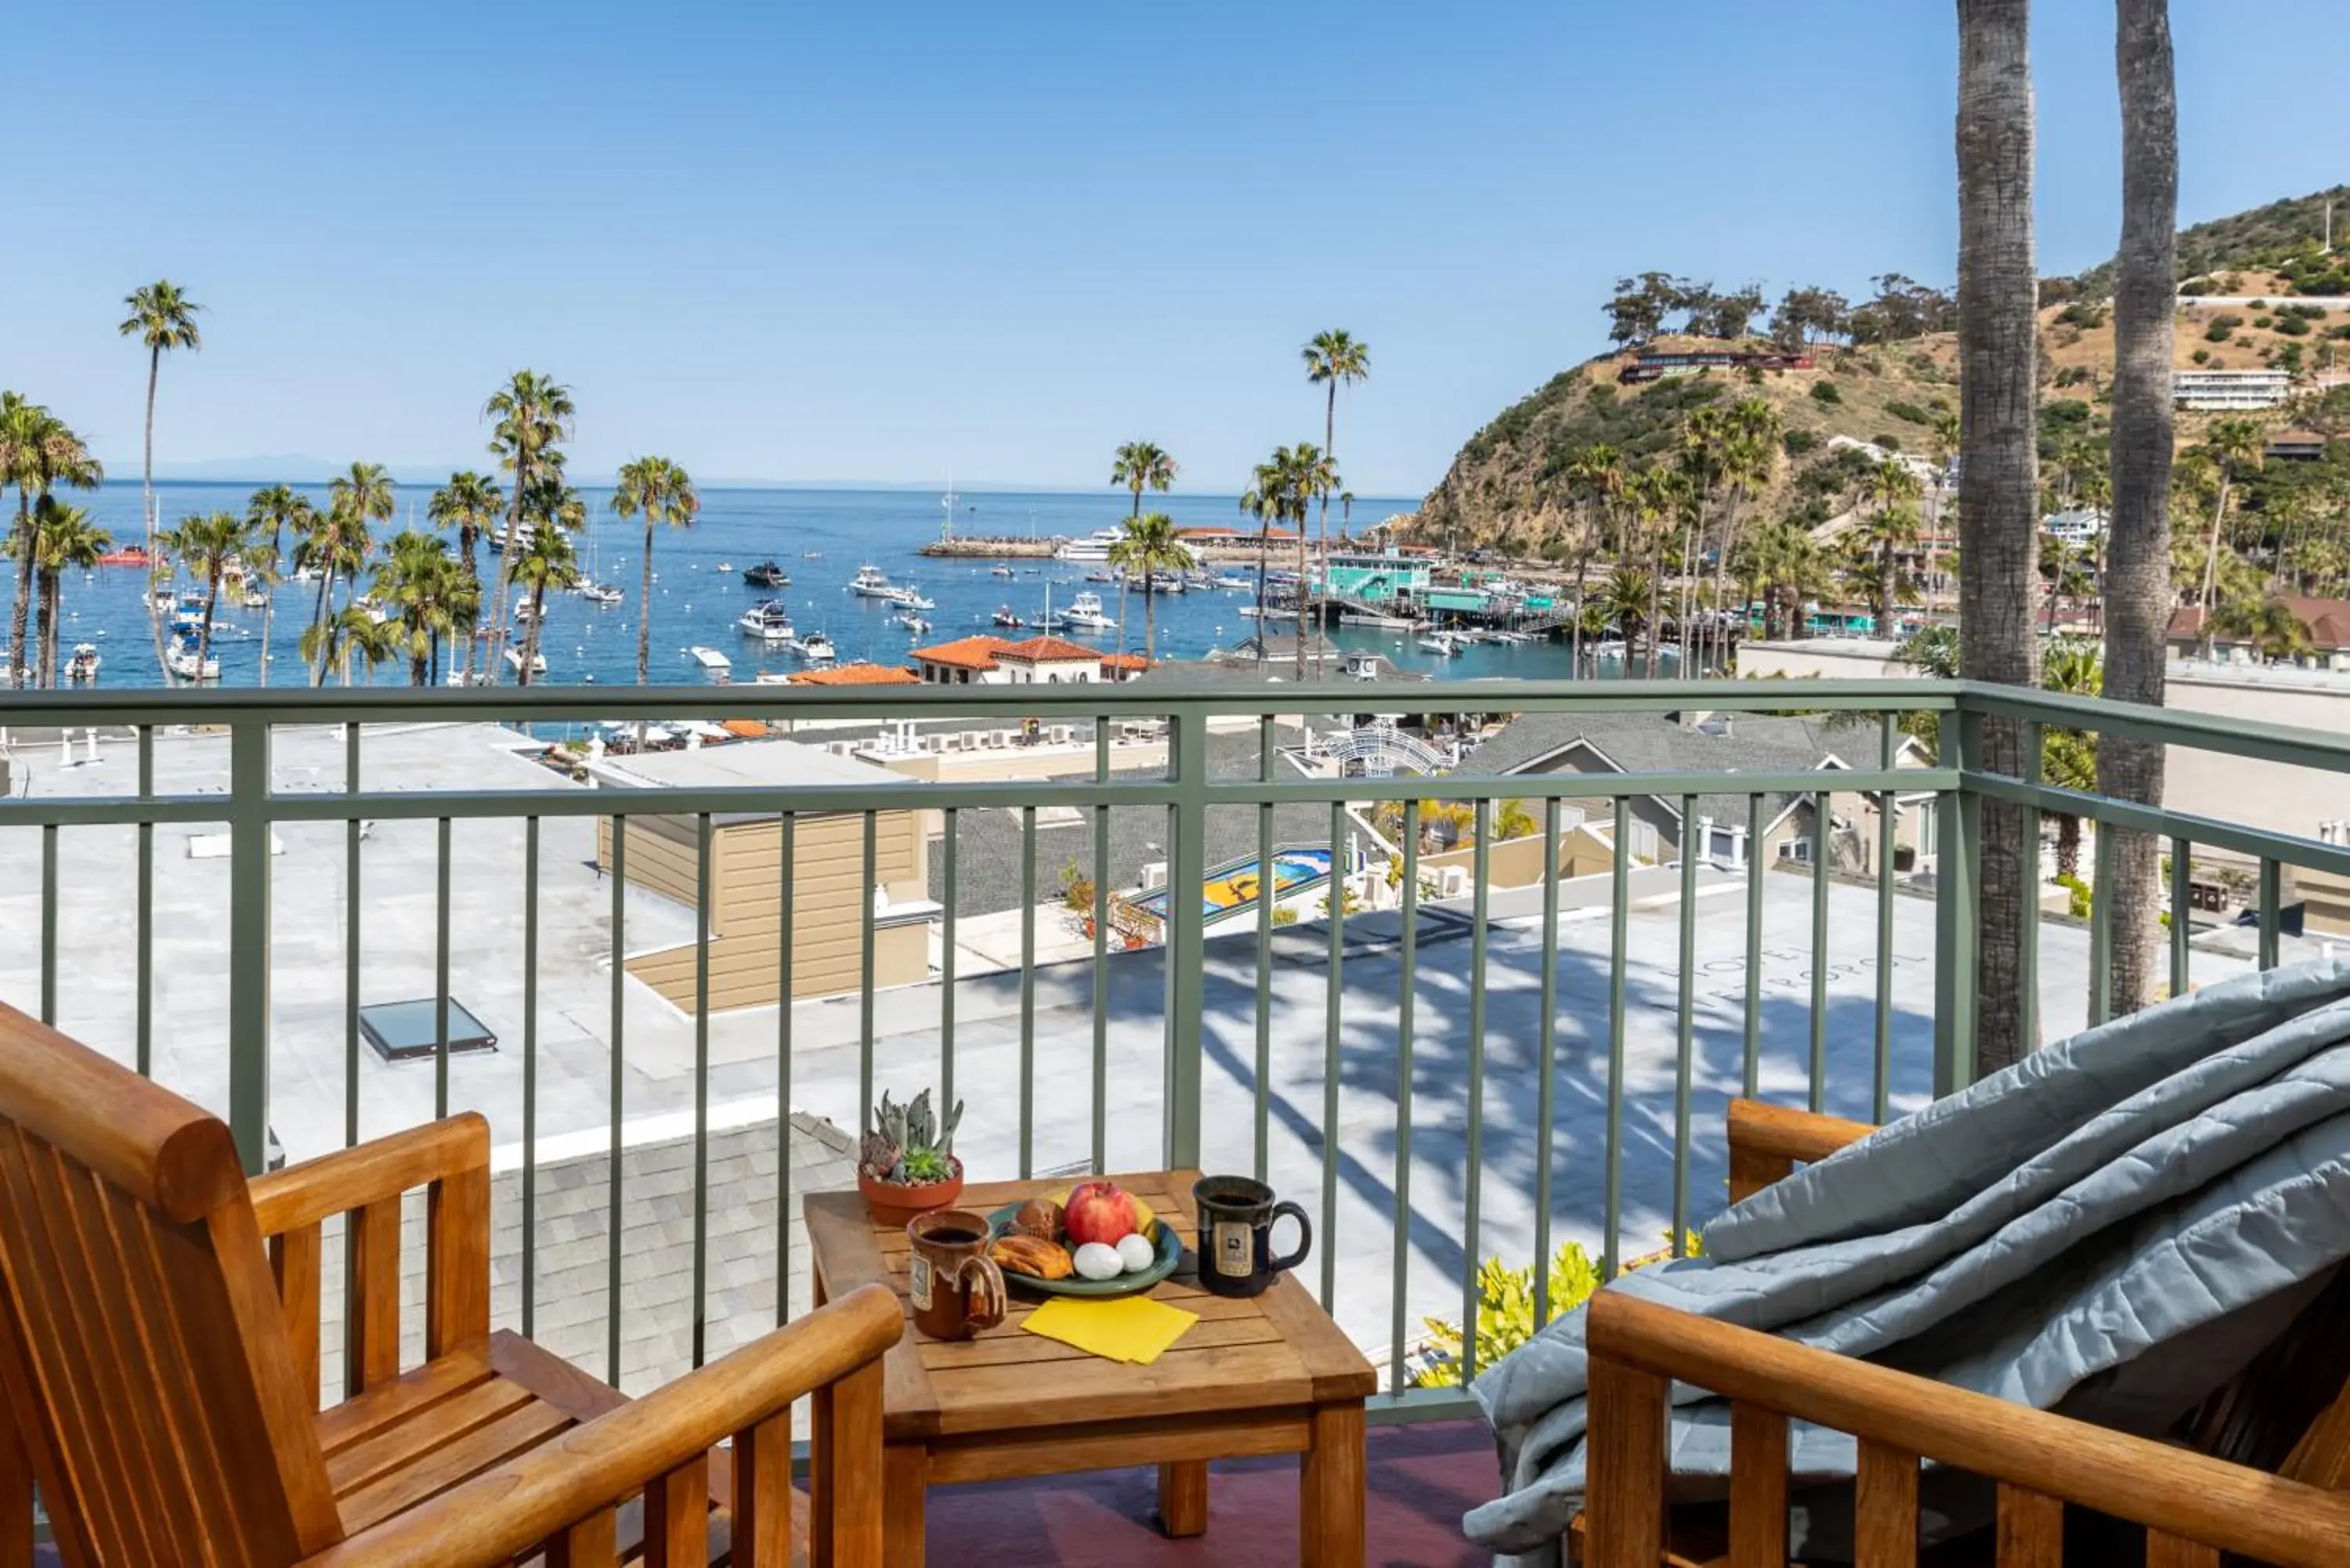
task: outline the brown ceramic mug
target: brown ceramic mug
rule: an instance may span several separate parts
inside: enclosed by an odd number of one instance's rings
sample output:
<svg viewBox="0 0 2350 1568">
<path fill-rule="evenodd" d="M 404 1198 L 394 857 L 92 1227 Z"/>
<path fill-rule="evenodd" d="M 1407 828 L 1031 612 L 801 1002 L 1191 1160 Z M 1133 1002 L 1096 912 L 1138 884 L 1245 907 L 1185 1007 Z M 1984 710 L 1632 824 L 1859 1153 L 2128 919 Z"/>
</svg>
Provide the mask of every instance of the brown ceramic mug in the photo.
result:
<svg viewBox="0 0 2350 1568">
<path fill-rule="evenodd" d="M 987 1254 L 993 1236 L 988 1220 L 968 1210 L 942 1209 L 918 1215 L 906 1225 L 910 1243 L 909 1297 L 916 1327 L 930 1337 L 944 1340 L 965 1339 L 978 1330 L 1000 1324 L 1005 1313 L 1005 1285 L 999 1268 Z"/>
</svg>

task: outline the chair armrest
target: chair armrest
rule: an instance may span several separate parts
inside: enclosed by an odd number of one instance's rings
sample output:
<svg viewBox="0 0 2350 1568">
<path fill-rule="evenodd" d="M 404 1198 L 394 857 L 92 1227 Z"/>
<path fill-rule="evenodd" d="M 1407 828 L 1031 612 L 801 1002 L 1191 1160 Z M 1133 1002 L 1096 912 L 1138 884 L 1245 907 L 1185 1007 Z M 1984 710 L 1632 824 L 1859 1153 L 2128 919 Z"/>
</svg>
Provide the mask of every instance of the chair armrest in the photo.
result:
<svg viewBox="0 0 2350 1568">
<path fill-rule="evenodd" d="M 1726 1122 L 1730 1157 L 1730 1199 L 1734 1203 L 1791 1174 L 1795 1164 L 1818 1161 L 1877 1130 L 1867 1124 L 1740 1098 L 1731 1101 Z"/>
<path fill-rule="evenodd" d="M 2202 1455 L 1640 1300 L 1623 1292 L 1602 1291 L 1588 1304 L 1585 1334 L 1591 1361 L 1590 1482 L 1586 1512 L 1593 1563 L 1659 1561 L 1656 1551 L 1638 1552 L 1663 1511 L 1669 1388 L 1675 1380 L 1730 1399 L 1747 1412 L 1814 1423 L 1861 1439 L 1864 1473 L 1882 1480 L 1896 1467 L 1929 1460 L 2002 1483 L 2001 1521 L 2033 1514 L 2031 1499 L 2057 1500 L 2101 1511 L 2172 1538 L 2170 1563 L 2217 1562 L 2173 1544 L 2189 1542 L 2291 1568 L 2329 1568 L 2343 1562 L 2343 1542 L 2350 1540 L 2350 1498 Z M 1747 1486 L 1776 1509 L 1759 1536 L 1785 1542 L 1784 1492 L 1777 1486 Z M 1741 1481 L 1733 1480 L 1731 1530 L 1738 1532 Z M 1864 1514 L 1870 1481 L 1861 1480 Z"/>
<path fill-rule="evenodd" d="M 879 1359 L 904 1332 L 904 1308 L 886 1286 L 868 1285 L 639 1399 L 569 1430 L 460 1486 L 304 1560 L 299 1568 L 487 1568 L 507 1563 L 559 1532 L 622 1501 L 686 1464 L 698 1465 L 715 1442 L 787 1417 L 791 1402 L 827 1386 L 843 1385 L 834 1403 L 844 1403 L 852 1391 L 874 1407 L 856 1427 L 869 1438 L 870 1452 L 839 1452 L 835 1461 L 879 1476 L 881 1465 Z M 771 1462 L 788 1468 L 788 1432 L 781 1444 L 764 1445 Z"/>
<path fill-rule="evenodd" d="M 473 1170 L 487 1170 L 490 1154 L 489 1124 L 479 1113 L 466 1112 L 307 1160 L 252 1179 L 248 1187 L 258 1227 L 265 1240 L 374 1203 L 398 1198 L 412 1189 Z"/>
</svg>

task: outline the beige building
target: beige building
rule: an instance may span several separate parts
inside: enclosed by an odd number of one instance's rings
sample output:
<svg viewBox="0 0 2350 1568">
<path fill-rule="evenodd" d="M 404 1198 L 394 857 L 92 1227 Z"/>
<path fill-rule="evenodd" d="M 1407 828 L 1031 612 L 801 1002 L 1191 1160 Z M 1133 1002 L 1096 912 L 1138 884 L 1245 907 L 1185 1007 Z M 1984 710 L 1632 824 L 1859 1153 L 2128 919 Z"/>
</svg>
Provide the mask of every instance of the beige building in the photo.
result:
<svg viewBox="0 0 2350 1568">
<path fill-rule="evenodd" d="M 791 865 L 793 995 L 801 998 L 856 992 L 863 981 L 863 920 L 870 907 L 874 926 L 873 982 L 878 988 L 913 983 L 929 978 L 929 926 L 940 909 L 928 897 L 926 816 L 910 799 L 906 808 L 874 813 L 875 877 L 870 887 L 864 877 L 865 816 L 852 813 L 796 813 Z M 775 1004 L 779 994 L 782 832 L 779 812 L 745 811 L 712 816 L 709 994 L 712 1012 Z M 771 739 L 594 762 L 588 771 L 598 787 L 650 789 L 734 786 L 846 785 L 911 793 L 906 774 L 806 744 Z M 700 908 L 698 818 L 689 815 L 630 816 L 624 868 L 629 880 L 692 909 Z M 628 955 L 627 971 L 688 1013 L 696 1008 L 696 948 L 689 944 Z M 609 870 L 613 818 L 598 819 L 597 862 Z"/>
</svg>

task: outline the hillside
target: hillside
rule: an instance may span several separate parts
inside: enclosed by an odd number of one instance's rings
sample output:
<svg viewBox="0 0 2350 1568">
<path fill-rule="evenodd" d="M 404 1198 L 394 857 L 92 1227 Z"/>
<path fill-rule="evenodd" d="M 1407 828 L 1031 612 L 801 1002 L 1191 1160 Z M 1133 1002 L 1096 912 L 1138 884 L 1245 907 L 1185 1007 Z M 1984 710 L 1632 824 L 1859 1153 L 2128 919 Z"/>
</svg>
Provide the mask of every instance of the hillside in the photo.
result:
<svg viewBox="0 0 2350 1568">
<path fill-rule="evenodd" d="M 2334 204 L 2335 240 L 2344 241 L 2350 225 L 2350 186 L 2339 186 L 2189 226 L 2178 236 L 2178 258 L 2182 292 L 2249 297 L 2290 295 L 2350 295 L 2350 249 L 2322 255 L 2327 202 Z M 2112 269 L 2110 262 L 2081 274 L 2077 282 L 2092 298 L 2111 293 Z M 2243 275 L 2231 282 L 2227 274 Z"/>
</svg>

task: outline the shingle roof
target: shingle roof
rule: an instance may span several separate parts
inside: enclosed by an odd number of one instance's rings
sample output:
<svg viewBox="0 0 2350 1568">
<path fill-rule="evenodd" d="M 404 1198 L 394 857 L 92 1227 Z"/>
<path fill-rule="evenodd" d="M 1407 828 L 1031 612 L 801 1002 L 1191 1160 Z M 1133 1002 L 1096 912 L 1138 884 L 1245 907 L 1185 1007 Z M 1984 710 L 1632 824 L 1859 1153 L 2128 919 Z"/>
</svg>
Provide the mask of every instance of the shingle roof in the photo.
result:
<svg viewBox="0 0 2350 1568">
<path fill-rule="evenodd" d="M 859 661 L 827 669 L 818 669 L 795 672 L 788 677 L 788 683 L 795 685 L 824 686 L 885 685 L 920 684 L 920 676 L 901 666 L 889 666 Z"/>
<path fill-rule="evenodd" d="M 996 654 L 1008 645 L 999 639 L 983 634 L 964 638 L 930 648 L 914 649 L 910 656 L 916 660 L 984 670 L 994 669 Z"/>
<path fill-rule="evenodd" d="M 1089 661 L 1099 663 L 1102 657 L 1099 650 L 1065 639 L 1047 636 L 1039 636 L 1016 643 L 999 643 L 994 649 L 996 659 L 1026 663 Z"/>
</svg>

